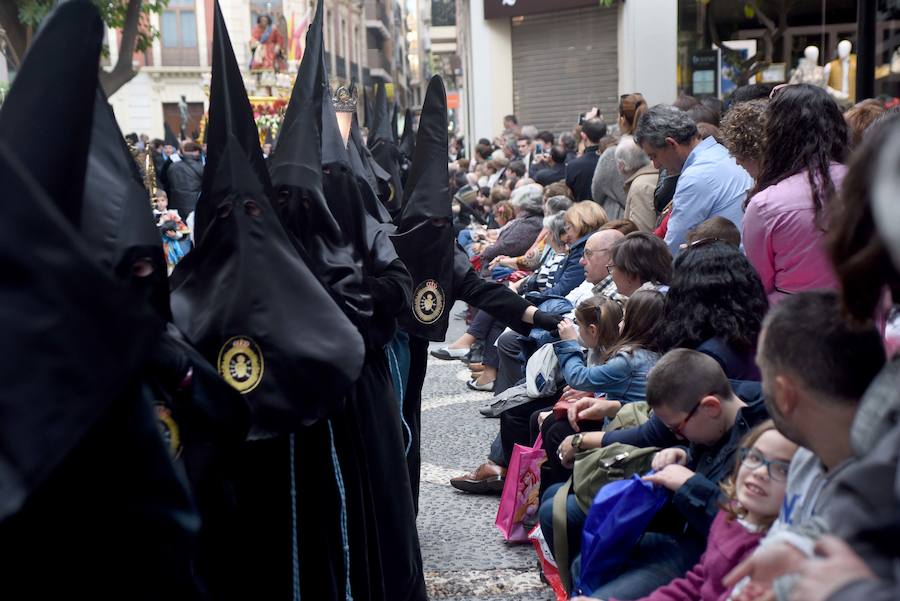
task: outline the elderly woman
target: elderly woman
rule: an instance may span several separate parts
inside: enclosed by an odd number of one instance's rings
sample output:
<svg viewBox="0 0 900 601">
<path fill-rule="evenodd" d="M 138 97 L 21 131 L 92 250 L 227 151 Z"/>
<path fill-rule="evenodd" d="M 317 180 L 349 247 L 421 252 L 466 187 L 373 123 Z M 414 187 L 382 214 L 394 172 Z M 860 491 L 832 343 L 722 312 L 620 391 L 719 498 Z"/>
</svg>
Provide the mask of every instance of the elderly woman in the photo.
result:
<svg viewBox="0 0 900 601">
<path fill-rule="evenodd" d="M 495 242 L 483 250 L 481 254 L 482 262 L 487 263 L 499 255 L 516 256 L 524 254 L 534 242 L 543 227 L 542 187 L 538 186 L 527 185 L 515 190 L 512 195 L 511 201 L 516 217 L 505 226 Z"/>
<path fill-rule="evenodd" d="M 655 228 L 657 220 L 657 213 L 654 204 L 654 196 L 659 177 L 659 171 L 652 164 L 649 158 L 635 142 L 632 135 L 624 135 L 615 149 L 615 156 L 618 169 L 624 178 L 625 199 L 624 219 L 633 221 L 640 231 L 650 232 Z"/>
</svg>

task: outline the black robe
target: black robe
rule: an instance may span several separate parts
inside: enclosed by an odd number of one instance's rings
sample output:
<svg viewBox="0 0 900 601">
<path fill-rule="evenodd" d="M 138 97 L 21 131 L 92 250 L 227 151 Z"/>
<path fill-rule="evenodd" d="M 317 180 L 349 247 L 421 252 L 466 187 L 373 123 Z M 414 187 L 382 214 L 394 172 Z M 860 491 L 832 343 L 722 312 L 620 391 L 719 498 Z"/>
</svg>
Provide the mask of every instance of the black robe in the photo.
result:
<svg viewBox="0 0 900 601">
<path fill-rule="evenodd" d="M 520 320 L 527 308 L 531 306 L 527 301 L 500 284 L 485 281 L 473 269 L 464 251 L 456 245 L 453 260 L 453 285 L 447 296 L 447 312 L 457 300 L 461 300 L 486 312 L 521 334 L 527 334 L 532 326 Z M 421 396 L 426 372 L 428 340 L 417 335 L 410 335 L 410 367 L 409 378 L 403 401 L 403 416 L 411 431 L 412 443 L 407 459 L 408 471 L 413 493 L 415 508 L 418 513 L 418 503 L 421 457 Z"/>
</svg>

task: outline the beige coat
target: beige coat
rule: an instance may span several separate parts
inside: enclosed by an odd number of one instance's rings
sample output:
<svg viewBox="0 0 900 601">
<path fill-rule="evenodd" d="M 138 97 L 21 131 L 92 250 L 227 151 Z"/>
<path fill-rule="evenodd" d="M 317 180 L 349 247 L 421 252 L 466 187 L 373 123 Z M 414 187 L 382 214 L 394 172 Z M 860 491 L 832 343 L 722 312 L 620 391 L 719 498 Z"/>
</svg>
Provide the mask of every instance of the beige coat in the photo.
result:
<svg viewBox="0 0 900 601">
<path fill-rule="evenodd" d="M 632 221 L 637 225 L 640 231 L 652 232 L 656 226 L 657 216 L 654 205 L 654 194 L 658 180 L 658 171 L 651 163 L 641 168 L 625 180 L 626 203 L 623 217 Z"/>
</svg>

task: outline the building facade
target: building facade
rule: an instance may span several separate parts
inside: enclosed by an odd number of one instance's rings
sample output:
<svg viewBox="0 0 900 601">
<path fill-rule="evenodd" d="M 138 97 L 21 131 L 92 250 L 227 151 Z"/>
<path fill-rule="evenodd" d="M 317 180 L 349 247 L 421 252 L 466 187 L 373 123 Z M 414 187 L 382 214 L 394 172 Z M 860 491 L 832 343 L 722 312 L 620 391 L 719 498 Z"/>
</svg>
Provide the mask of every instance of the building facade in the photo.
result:
<svg viewBox="0 0 900 601">
<path fill-rule="evenodd" d="M 677 0 L 651 0 L 620 2 L 603 8 L 597 0 L 558 0 L 552 3 L 539 0 L 457 0 L 458 51 L 461 64 L 460 131 L 468 140 L 491 139 L 501 131 L 504 114 L 516 114 L 520 124 L 528 124 L 557 133 L 571 130 L 582 113 L 596 106 L 609 122 L 614 122 L 618 98 L 623 93 L 641 91 L 650 103 L 672 102 L 676 92 Z"/>
<path fill-rule="evenodd" d="M 162 14 L 151 16 L 151 25 L 161 33 L 148 51 L 133 56 L 139 68 L 138 75 L 109 98 L 124 132 L 146 133 L 152 137 L 163 137 L 167 128 L 177 135 L 181 128 L 183 103 L 187 103 L 189 116 L 185 136 L 192 137 L 198 133 L 208 104 L 213 26 L 213 0 L 170 0 Z M 374 84 L 388 84 L 387 88 L 404 107 L 409 95 L 409 72 L 404 8 L 399 0 L 325 0 L 324 35 L 328 74 L 332 86 L 355 83 L 371 90 Z M 289 90 L 302 56 L 306 30 L 314 15 L 316 0 L 219 0 L 238 62 L 244 72 L 249 94 L 264 97 Z M 272 81 L 262 81 L 250 72 L 251 58 L 250 40 L 261 15 L 270 16 L 282 39 L 280 75 L 272 75 Z M 119 31 L 109 30 L 107 43 L 110 49 L 110 64 L 116 64 Z M 259 88 L 259 83 L 272 84 Z"/>
</svg>

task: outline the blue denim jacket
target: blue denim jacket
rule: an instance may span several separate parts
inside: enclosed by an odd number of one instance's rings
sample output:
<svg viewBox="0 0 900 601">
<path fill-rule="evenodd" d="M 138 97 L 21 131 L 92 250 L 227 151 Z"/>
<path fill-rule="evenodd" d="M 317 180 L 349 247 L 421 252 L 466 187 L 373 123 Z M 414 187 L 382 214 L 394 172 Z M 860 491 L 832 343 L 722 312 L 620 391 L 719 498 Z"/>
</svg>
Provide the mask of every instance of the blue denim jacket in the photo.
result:
<svg viewBox="0 0 900 601">
<path fill-rule="evenodd" d="M 595 366 L 587 366 L 580 346 L 576 341 L 568 340 L 554 344 L 554 346 L 566 383 L 577 390 L 600 392 L 605 393 L 609 399 L 627 403 L 645 400 L 647 379 L 648 373 L 660 357 L 657 353 L 643 349 L 618 353 L 604 364 Z"/>
</svg>

